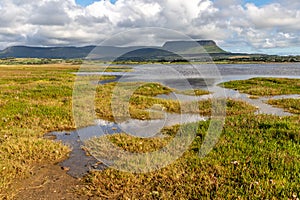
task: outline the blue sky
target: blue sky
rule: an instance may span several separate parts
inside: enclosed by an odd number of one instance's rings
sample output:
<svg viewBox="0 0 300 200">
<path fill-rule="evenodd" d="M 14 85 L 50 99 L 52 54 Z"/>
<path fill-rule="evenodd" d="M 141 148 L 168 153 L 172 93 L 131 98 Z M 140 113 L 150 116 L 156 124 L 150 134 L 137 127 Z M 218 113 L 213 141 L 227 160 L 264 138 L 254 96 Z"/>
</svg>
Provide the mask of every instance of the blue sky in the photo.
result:
<svg viewBox="0 0 300 200">
<path fill-rule="evenodd" d="M 76 0 L 76 3 L 80 5 L 85 6 L 89 5 L 96 1 L 97 0 Z M 118 0 L 109 0 L 113 3 L 114 3 Z"/>
<path fill-rule="evenodd" d="M 243 0 L 244 3 L 253 3 L 258 6 L 261 6 L 272 2 L 272 0 Z M 97 0 L 76 0 L 77 4 L 84 6 L 90 5 L 91 4 Z M 114 3 L 118 0 L 109 0 L 113 3 Z"/>
<path fill-rule="evenodd" d="M 246 3 L 253 3 L 258 6 L 260 6 L 270 3 L 272 3 L 272 0 L 242 0 Z"/>
</svg>

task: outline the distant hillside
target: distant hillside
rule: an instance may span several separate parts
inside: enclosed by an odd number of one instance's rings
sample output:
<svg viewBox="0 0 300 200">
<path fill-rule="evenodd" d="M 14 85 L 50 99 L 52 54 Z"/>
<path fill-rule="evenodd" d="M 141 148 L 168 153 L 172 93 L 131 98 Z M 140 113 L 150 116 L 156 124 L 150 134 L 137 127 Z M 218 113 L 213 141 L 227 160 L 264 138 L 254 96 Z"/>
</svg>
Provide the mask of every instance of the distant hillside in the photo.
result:
<svg viewBox="0 0 300 200">
<path fill-rule="evenodd" d="M 7 48 L 2 51 L 0 51 L 0 58 L 14 57 L 17 58 L 82 58 L 86 57 L 89 53 L 91 51 L 95 48 L 95 46 L 77 47 L 39 47 L 17 46 L 13 46 Z"/>
<path fill-rule="evenodd" d="M 171 41 L 167 42 L 161 47 L 150 47 L 144 46 L 134 47 L 123 47 L 103 46 L 99 46 L 95 48 L 97 46 L 75 47 L 40 47 L 18 46 L 12 46 L 0 51 L 0 58 L 6 58 L 10 57 L 19 58 L 52 58 L 63 59 L 86 58 L 88 55 L 90 59 L 97 59 L 112 60 L 116 59 L 127 60 L 133 59 L 134 60 L 147 60 L 152 59 L 154 60 L 167 58 L 172 59 L 180 59 L 181 57 L 175 54 L 178 54 L 188 56 L 192 55 L 193 57 L 202 56 L 207 53 L 212 54 L 226 54 L 229 53 L 219 48 L 214 41 L 210 40 L 205 40 L 201 41 L 194 42 L 188 41 Z"/>
</svg>

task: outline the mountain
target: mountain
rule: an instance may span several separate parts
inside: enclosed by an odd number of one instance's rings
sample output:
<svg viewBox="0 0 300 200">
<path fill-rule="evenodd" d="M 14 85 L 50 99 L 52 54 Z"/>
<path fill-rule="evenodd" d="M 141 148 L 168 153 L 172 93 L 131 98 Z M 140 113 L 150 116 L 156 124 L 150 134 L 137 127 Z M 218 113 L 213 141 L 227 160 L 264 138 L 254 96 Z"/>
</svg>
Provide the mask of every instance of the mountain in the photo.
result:
<svg viewBox="0 0 300 200">
<path fill-rule="evenodd" d="M 169 41 L 165 43 L 162 47 L 137 46 L 125 47 L 103 46 L 67 47 L 40 47 L 18 46 L 12 46 L 0 51 L 0 58 L 6 58 L 10 57 L 21 58 L 58 58 L 65 59 L 84 58 L 93 59 L 116 60 L 114 59 L 123 60 L 146 60 L 171 59 L 181 59 L 181 54 L 185 57 L 196 57 L 205 55 L 208 53 L 211 55 L 229 54 L 218 46 L 214 41 L 210 40 L 202 40 L 197 42 L 187 41 Z"/>
<path fill-rule="evenodd" d="M 170 41 L 165 43 L 162 48 L 165 50 L 172 52 L 175 52 L 181 54 L 194 54 L 213 53 L 226 53 L 226 51 L 225 51 L 219 47 L 217 45 L 214 41 L 210 40 L 203 40 L 199 41 L 195 41 L 197 42 L 191 41 Z"/>
</svg>

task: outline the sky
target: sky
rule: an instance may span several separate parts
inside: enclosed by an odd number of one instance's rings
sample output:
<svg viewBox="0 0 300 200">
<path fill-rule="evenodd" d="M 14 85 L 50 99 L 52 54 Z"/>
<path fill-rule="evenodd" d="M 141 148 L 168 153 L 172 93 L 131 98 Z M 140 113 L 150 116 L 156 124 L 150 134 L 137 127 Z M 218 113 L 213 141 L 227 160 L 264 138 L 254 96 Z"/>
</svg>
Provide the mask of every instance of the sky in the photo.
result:
<svg viewBox="0 0 300 200">
<path fill-rule="evenodd" d="M 80 5 L 82 6 L 86 6 L 90 5 L 98 0 L 76 0 L 75 2 Z M 114 4 L 117 0 L 110 0 L 110 2 Z"/>
<path fill-rule="evenodd" d="M 245 0 L 241 2 L 245 4 L 246 3 L 253 3 L 258 6 L 262 6 L 267 4 L 272 3 L 272 0 Z"/>
<path fill-rule="evenodd" d="M 254 4 L 259 6 L 267 4 L 273 1 L 270 0 L 245 0 L 242 2 L 240 3 L 254 3 Z M 82 6 L 85 6 L 90 5 L 98 0 L 76 0 L 76 3 Z M 114 4 L 117 0 L 110 0 L 110 2 Z"/>
<path fill-rule="evenodd" d="M 276 54 L 283 55 L 300 55 L 300 0 L 173 0 L 45 0 L 34 1 L 28 0 L 0 0 L 0 49 L 15 45 L 42 46 L 82 46 L 94 44 L 99 44 L 112 38 L 116 35 L 136 29 L 144 30 L 150 27 L 158 27 L 179 32 L 195 40 L 211 39 L 216 41 L 219 46 L 228 51 L 235 52 Z M 160 45 L 169 40 L 178 39 L 172 35 L 166 34 L 166 31 L 158 31 L 145 36 L 136 32 L 123 37 L 122 45 Z"/>
</svg>

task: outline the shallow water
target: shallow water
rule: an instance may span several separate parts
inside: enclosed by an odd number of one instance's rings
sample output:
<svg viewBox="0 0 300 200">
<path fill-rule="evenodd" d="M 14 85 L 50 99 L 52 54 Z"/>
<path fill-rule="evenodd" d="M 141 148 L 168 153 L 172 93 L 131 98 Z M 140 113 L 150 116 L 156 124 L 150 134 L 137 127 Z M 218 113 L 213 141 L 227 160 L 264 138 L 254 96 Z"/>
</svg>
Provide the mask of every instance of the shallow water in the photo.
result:
<svg viewBox="0 0 300 200">
<path fill-rule="evenodd" d="M 80 129 L 70 132 L 53 132 L 46 135 L 46 137 L 54 136 L 57 141 L 61 141 L 72 149 L 68 159 L 59 164 L 63 167 L 69 169 L 67 173 L 72 176 L 78 178 L 86 175 L 89 171 L 94 170 L 102 170 L 106 168 L 106 166 L 87 153 L 82 147 L 84 146 L 84 141 L 88 140 L 95 137 L 98 137 L 109 134 L 126 133 L 136 137 L 147 138 L 160 137 L 164 137 L 159 132 L 163 127 L 167 127 L 172 126 L 178 124 L 183 124 L 201 121 L 204 121 L 208 118 L 195 114 L 185 114 L 181 115 L 177 114 L 171 114 L 165 113 L 165 119 L 147 120 L 142 120 L 132 119 L 119 123 L 110 122 L 108 121 L 99 119 L 95 121 L 95 125 Z"/>
<path fill-rule="evenodd" d="M 78 72 L 77 75 L 91 75 L 95 74 L 102 75 L 111 75 L 119 77 L 118 81 L 125 81 L 123 82 L 136 81 L 159 82 L 171 87 L 178 89 L 187 89 L 187 87 L 200 88 L 206 89 L 222 82 L 226 82 L 232 80 L 243 80 L 255 77 L 275 77 L 296 78 L 300 78 L 300 63 L 285 63 L 283 64 L 223 64 L 219 65 L 207 64 L 179 65 L 174 64 L 170 65 L 155 64 L 133 65 L 133 71 L 124 73 L 125 72 Z"/>
<path fill-rule="evenodd" d="M 244 101 L 258 108 L 256 114 L 267 114 L 279 116 L 291 116 L 292 114 L 288 112 L 286 112 L 282 109 L 280 108 L 274 107 L 268 104 L 267 103 L 268 100 L 286 99 L 290 98 L 299 99 L 300 95 L 282 95 L 266 97 L 261 97 L 257 99 L 253 99 L 249 97 L 249 95 L 241 93 L 235 90 L 228 89 L 217 87 L 213 87 L 215 88 L 210 88 L 210 91 L 214 92 L 214 94 L 198 96 L 191 96 L 179 94 L 175 94 L 173 93 L 169 95 L 158 95 L 157 98 L 178 100 L 187 102 L 190 101 L 198 101 L 205 100 L 218 97 L 218 90 L 222 90 L 224 91 L 226 96 L 231 98 L 231 99 Z"/>
<path fill-rule="evenodd" d="M 274 99 L 289 98 L 292 96 L 290 95 L 285 95 L 270 97 L 262 97 L 257 99 L 253 99 L 249 97 L 249 95 L 241 93 L 238 91 L 229 89 L 225 89 L 221 88 L 225 91 L 227 97 L 232 98 L 230 99 L 240 100 L 244 101 L 256 107 L 257 107 L 258 110 L 257 110 L 256 114 L 267 114 L 279 116 L 291 116 L 292 114 L 288 112 L 285 112 L 283 109 L 271 106 L 272 105 L 267 104 L 267 101 L 270 99 Z M 219 86 L 215 88 L 216 91 L 219 90 Z M 292 97 L 296 97 L 296 94 L 295 96 Z"/>
<path fill-rule="evenodd" d="M 105 169 L 105 166 L 93 157 L 87 154 L 87 152 L 82 149 L 83 145 L 83 142 L 81 141 L 77 131 L 74 131 L 70 132 L 54 132 L 50 133 L 45 136 L 46 138 L 54 136 L 56 141 L 60 141 L 64 144 L 70 147 L 71 149 L 68 159 L 67 159 L 60 163 L 60 166 L 65 167 L 63 168 L 70 169 L 66 172 L 72 176 L 78 178 L 82 177 L 92 170 L 101 170 Z"/>
<path fill-rule="evenodd" d="M 199 88 L 208 90 L 213 94 L 196 97 L 179 94 L 163 95 L 159 95 L 158 98 L 173 99 L 177 99 L 181 101 L 192 101 L 218 97 L 227 97 L 242 100 L 258 107 L 258 113 L 285 116 L 291 115 L 282 109 L 273 107 L 265 103 L 269 99 L 294 98 L 299 98 L 300 95 L 284 95 L 272 97 L 263 97 L 259 99 L 251 99 L 247 94 L 242 94 L 237 91 L 218 87 L 218 83 L 234 80 L 242 80 L 257 77 L 275 77 L 300 78 L 300 64 L 254 64 L 232 65 L 161 65 L 155 64 L 151 65 L 133 66 L 133 71 L 125 73 L 124 72 L 92 73 L 82 72 L 76 73 L 80 76 L 92 75 L 96 74 L 105 75 L 112 75 L 118 77 L 114 80 L 108 80 L 99 82 L 99 84 L 105 84 L 111 82 L 133 82 L 137 81 L 146 82 L 158 82 L 170 87 L 182 90 Z M 133 136 L 146 138 L 153 137 L 160 137 L 163 135 L 157 134 L 163 127 L 206 120 L 204 117 L 197 115 L 178 115 L 165 113 L 165 118 L 160 120 L 138 120 L 132 119 L 117 123 L 110 122 L 100 119 L 95 121 L 95 125 L 67 133 L 65 132 L 56 132 L 49 134 L 56 136 L 56 140 L 61 141 L 73 148 L 69 158 L 61 163 L 60 165 L 71 169 L 67 172 L 74 177 L 81 177 L 91 170 L 103 170 L 105 166 L 92 157 L 87 155 L 85 151 L 82 149 L 83 141 L 106 134 L 111 134 L 124 132 L 132 134 Z"/>
</svg>

